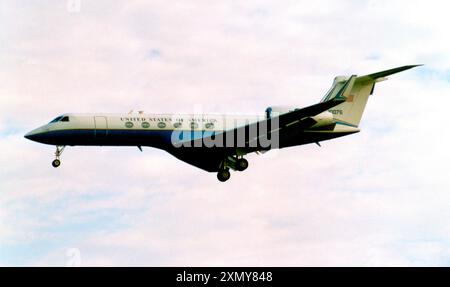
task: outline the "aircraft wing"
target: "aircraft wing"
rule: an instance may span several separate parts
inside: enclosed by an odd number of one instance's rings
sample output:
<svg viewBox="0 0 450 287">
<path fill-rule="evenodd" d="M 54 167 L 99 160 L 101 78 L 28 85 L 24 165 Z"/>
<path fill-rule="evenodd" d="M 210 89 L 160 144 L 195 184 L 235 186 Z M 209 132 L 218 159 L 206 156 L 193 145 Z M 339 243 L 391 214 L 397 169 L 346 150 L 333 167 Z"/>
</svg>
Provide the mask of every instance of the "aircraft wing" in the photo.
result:
<svg viewBox="0 0 450 287">
<path fill-rule="evenodd" d="M 226 138 L 230 137 L 236 140 L 236 135 L 249 134 L 249 130 L 254 129 L 258 130 L 258 126 L 266 125 L 265 134 L 260 134 L 253 138 L 247 139 L 244 147 L 236 147 L 236 145 L 229 147 L 195 148 L 186 150 L 181 148 L 176 148 L 169 153 L 190 164 L 207 171 L 217 171 L 222 160 L 227 156 L 235 155 L 238 149 L 246 153 L 268 149 L 261 148 L 257 143 L 261 138 L 267 138 L 276 134 L 281 138 L 285 138 L 302 131 L 317 123 L 312 117 L 317 115 L 325 111 L 346 101 L 348 95 L 357 77 L 353 75 L 345 84 L 333 99 L 289 112 L 270 119 L 266 119 L 253 123 L 231 129 L 214 135 L 214 137 L 222 136 Z M 210 133 L 208 136 L 189 141 L 189 146 L 194 147 L 198 146 L 201 147 L 204 142 L 209 141 L 214 141 Z M 271 125 L 276 121 L 278 121 L 278 125 Z"/>
<path fill-rule="evenodd" d="M 269 134 L 278 133 L 281 138 L 287 130 L 297 129 L 295 130 L 303 130 L 316 124 L 316 121 L 311 118 L 325 111 L 346 101 L 349 94 L 356 79 L 356 75 L 352 75 L 347 81 L 334 98 L 327 101 L 318 103 L 310 106 L 292 111 L 269 119 L 265 119 L 258 122 L 235 128 L 224 132 L 225 137 L 235 135 L 243 134 L 252 129 L 258 130 L 258 126 L 264 125 L 268 127 L 267 134 L 259 134 L 257 138 L 251 139 L 246 143 L 248 144 L 259 139 L 258 138 L 268 137 Z M 278 125 L 273 125 L 274 122 L 278 122 Z M 202 141 L 209 138 L 203 138 Z"/>
<path fill-rule="evenodd" d="M 285 114 L 278 116 L 278 120 L 280 125 L 280 128 L 294 124 L 303 120 L 307 118 L 315 116 L 323 112 L 328 110 L 333 107 L 345 102 L 346 98 L 336 99 L 336 98 L 325 102 L 321 102 L 301 109 L 295 110 Z"/>
<path fill-rule="evenodd" d="M 333 107 L 340 104 L 346 100 L 342 99 L 334 99 L 329 101 L 317 104 L 278 116 L 279 124 L 278 128 L 267 130 L 267 134 L 260 135 L 256 138 L 251 139 L 246 141 L 245 146 L 239 149 L 247 153 L 264 150 L 256 144 L 251 147 L 251 143 L 261 138 L 266 138 L 271 134 L 280 133 L 277 135 L 281 137 L 294 129 L 301 131 L 312 126 L 317 123 L 311 117 L 316 115 Z M 222 161 L 225 157 L 234 155 L 238 147 L 211 147 L 195 148 L 197 146 L 201 146 L 205 141 L 212 140 L 210 135 L 206 137 L 194 140 L 188 144 L 194 148 L 185 149 L 181 148 L 175 148 L 169 151 L 172 155 L 185 162 L 204 170 L 211 172 L 217 172 Z M 251 128 L 258 128 L 258 125 L 265 124 L 267 125 L 269 120 L 266 119 L 261 121 L 226 131 L 214 136 L 234 137 L 235 140 L 236 135 L 246 133 Z"/>
<path fill-rule="evenodd" d="M 225 157 L 229 155 L 229 151 L 224 149 L 216 148 L 174 148 L 168 152 L 180 160 L 185 162 L 196 167 L 209 172 L 217 172 L 219 169 L 221 163 Z"/>
</svg>

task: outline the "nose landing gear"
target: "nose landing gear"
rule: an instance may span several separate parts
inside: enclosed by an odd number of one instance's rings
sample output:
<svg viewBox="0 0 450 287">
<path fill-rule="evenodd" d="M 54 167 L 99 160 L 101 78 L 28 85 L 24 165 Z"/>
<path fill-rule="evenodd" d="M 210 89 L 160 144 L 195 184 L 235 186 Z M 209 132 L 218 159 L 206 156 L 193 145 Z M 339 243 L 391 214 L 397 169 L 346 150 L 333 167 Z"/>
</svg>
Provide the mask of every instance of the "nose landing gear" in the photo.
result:
<svg viewBox="0 0 450 287">
<path fill-rule="evenodd" d="M 52 166 L 56 168 L 60 166 L 61 162 L 59 159 L 56 159 L 52 161 Z"/>
<path fill-rule="evenodd" d="M 52 166 L 55 168 L 59 167 L 61 164 L 60 156 L 64 150 L 65 146 L 56 146 L 56 148 L 55 155 L 56 159 L 52 161 Z"/>
</svg>

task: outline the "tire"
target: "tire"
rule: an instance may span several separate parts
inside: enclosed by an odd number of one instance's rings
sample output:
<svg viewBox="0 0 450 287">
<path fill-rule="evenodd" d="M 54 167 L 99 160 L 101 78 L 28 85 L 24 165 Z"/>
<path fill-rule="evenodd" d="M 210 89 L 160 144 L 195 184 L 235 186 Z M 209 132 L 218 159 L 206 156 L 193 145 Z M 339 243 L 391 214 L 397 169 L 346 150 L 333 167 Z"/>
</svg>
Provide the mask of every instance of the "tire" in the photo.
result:
<svg viewBox="0 0 450 287">
<path fill-rule="evenodd" d="M 231 175 L 228 169 L 224 170 L 220 170 L 217 175 L 218 180 L 222 182 L 224 182 L 228 180 L 229 180 L 229 179 Z"/>
<path fill-rule="evenodd" d="M 56 160 L 52 161 L 52 166 L 55 168 L 59 167 L 61 163 L 59 159 L 54 159 Z"/>
<path fill-rule="evenodd" d="M 236 164 L 237 170 L 239 171 L 243 171 L 247 169 L 249 165 L 248 161 L 246 159 L 242 158 L 240 160 L 239 158 Z"/>
</svg>

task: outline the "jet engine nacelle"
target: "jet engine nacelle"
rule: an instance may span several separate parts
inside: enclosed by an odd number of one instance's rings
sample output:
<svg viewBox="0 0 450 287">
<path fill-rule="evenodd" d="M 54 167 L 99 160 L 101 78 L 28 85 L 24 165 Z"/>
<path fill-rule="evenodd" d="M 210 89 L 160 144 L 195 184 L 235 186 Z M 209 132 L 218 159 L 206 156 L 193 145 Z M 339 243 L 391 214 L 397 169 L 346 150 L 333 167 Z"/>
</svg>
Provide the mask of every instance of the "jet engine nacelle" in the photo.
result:
<svg viewBox="0 0 450 287">
<path fill-rule="evenodd" d="M 278 116 L 295 110 L 299 108 L 296 107 L 288 106 L 273 106 L 269 107 L 265 110 L 266 118 L 270 118 Z"/>
<path fill-rule="evenodd" d="M 317 122 L 316 124 L 312 126 L 312 128 L 316 128 L 320 127 L 329 126 L 335 124 L 335 120 L 332 113 L 328 111 L 325 111 L 311 118 L 313 119 Z"/>
</svg>

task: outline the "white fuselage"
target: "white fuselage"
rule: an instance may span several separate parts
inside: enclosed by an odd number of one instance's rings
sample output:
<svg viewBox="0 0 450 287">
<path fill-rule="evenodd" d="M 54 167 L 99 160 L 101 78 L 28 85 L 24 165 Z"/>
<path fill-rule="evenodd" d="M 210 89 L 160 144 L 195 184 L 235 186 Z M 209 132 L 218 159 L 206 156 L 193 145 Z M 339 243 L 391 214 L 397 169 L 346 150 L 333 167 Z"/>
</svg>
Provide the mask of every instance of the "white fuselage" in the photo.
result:
<svg viewBox="0 0 450 287">
<path fill-rule="evenodd" d="M 203 114 L 199 115 L 151 114 L 64 114 L 51 122 L 28 133 L 25 137 L 39 142 L 54 145 L 113 145 L 150 146 L 163 148 L 173 142 L 172 132 L 182 132 L 192 137 L 182 139 L 187 140 L 198 138 L 208 134 L 215 134 L 257 122 L 264 119 L 264 115 L 256 116 L 234 116 Z M 314 117 L 316 124 L 310 128 L 309 133 L 354 133 L 360 129 L 343 125 L 334 125 L 332 129 L 321 130 L 321 127 L 334 124 L 332 115 L 327 111 Z"/>
</svg>

